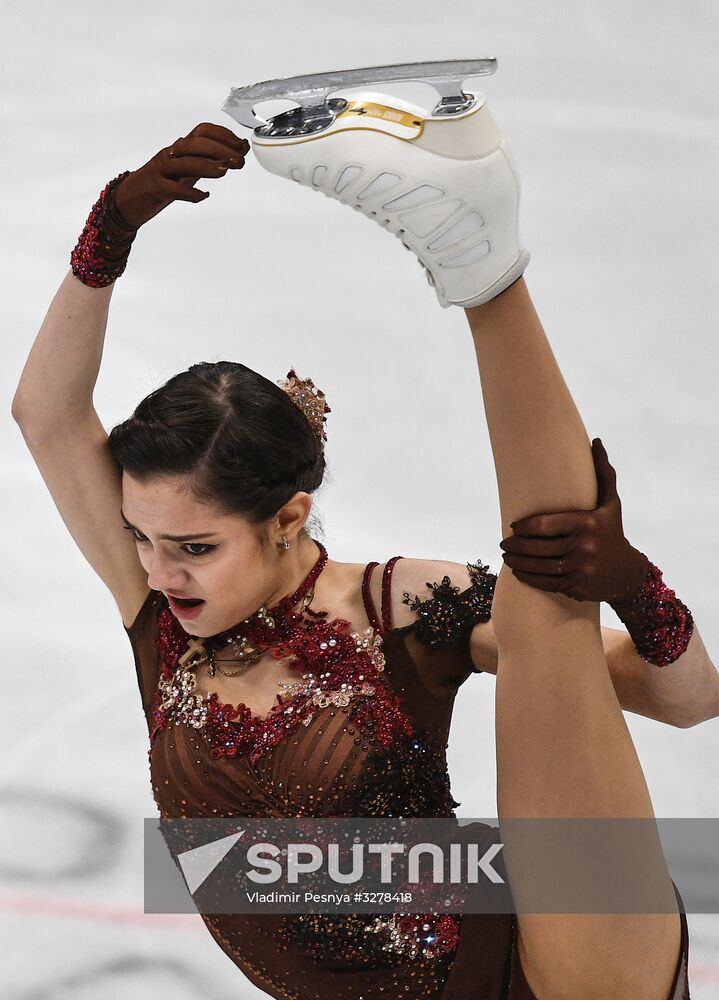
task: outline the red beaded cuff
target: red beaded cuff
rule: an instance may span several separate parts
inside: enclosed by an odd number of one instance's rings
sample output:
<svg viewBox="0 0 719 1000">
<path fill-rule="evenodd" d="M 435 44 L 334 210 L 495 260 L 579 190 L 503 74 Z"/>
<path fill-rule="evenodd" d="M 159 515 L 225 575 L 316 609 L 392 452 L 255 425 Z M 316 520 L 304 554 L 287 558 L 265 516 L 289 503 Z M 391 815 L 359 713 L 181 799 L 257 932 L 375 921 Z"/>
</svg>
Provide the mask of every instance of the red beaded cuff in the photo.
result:
<svg viewBox="0 0 719 1000">
<path fill-rule="evenodd" d="M 648 662 L 658 666 L 664 666 L 673 662 L 686 651 L 694 629 L 694 622 L 690 611 L 676 596 L 675 592 L 663 582 L 662 573 L 657 567 L 650 563 L 647 575 L 641 587 L 633 598 L 620 602 L 613 602 L 611 606 L 626 627 L 640 656 Z"/>
<path fill-rule="evenodd" d="M 114 191 L 131 171 L 125 171 L 106 185 L 98 200 L 94 205 L 70 258 L 73 275 L 89 287 L 103 287 L 113 283 L 125 270 L 131 245 L 138 231 L 125 223 L 114 206 Z"/>
</svg>

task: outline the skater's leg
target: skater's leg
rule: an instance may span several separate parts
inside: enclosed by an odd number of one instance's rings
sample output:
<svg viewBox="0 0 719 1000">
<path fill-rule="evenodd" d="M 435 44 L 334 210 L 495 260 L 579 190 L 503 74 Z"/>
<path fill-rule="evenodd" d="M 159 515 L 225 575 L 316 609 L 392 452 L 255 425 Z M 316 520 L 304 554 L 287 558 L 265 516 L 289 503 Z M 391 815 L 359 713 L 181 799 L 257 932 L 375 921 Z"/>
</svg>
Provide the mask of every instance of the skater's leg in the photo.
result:
<svg viewBox="0 0 719 1000">
<path fill-rule="evenodd" d="M 602 647 L 597 605 L 534 589 L 517 581 L 506 566 L 500 573 L 493 604 L 493 622 L 500 650 L 495 700 L 499 818 L 562 817 L 653 818 L 653 810 L 645 779 L 610 679 Z M 474 340 L 498 482 L 503 535 L 510 534 L 509 522 L 532 513 L 595 507 L 596 480 L 587 434 L 551 351 L 522 279 L 489 303 L 466 311 Z M 666 1000 L 678 957 L 680 927 L 678 914 L 518 915 L 521 963 L 539 998 L 602 997 Z M 647 848 L 654 861 L 655 883 L 667 885 L 668 898 L 675 899 L 657 839 L 649 838 Z M 511 855 L 507 852 L 507 871 L 512 879 Z"/>
</svg>

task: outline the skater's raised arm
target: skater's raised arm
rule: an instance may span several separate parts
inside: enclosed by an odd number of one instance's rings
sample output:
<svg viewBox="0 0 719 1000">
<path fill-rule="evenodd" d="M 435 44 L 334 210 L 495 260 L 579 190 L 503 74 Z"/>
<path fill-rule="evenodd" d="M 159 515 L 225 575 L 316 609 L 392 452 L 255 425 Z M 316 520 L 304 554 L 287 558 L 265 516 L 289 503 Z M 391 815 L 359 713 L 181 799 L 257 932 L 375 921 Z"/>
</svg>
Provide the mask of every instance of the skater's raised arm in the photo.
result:
<svg viewBox="0 0 719 1000">
<path fill-rule="evenodd" d="M 86 558 L 113 593 L 126 624 L 131 624 L 148 591 L 147 578 L 138 558 L 135 544 L 125 531 L 111 529 L 120 524 L 121 472 L 107 450 L 107 435 L 93 407 L 93 393 L 101 362 L 110 301 L 116 278 L 122 274 L 136 230 L 175 200 L 200 202 L 209 195 L 192 187 L 200 177 L 222 177 L 230 167 L 241 168 L 249 145 L 224 127 L 203 122 L 172 146 L 162 149 L 137 171 L 123 173 L 107 186 L 95 207 L 72 255 L 72 267 L 52 301 L 26 363 L 12 404 L 12 413 L 64 521 Z"/>
<path fill-rule="evenodd" d="M 92 288 L 82 284 L 70 270 L 54 296 L 27 360 L 12 405 L 12 414 L 21 427 L 25 436 L 35 438 L 66 433 L 67 428 L 87 419 L 93 409 L 92 397 L 101 361 L 110 301 L 115 284 L 100 288 Z"/>
</svg>

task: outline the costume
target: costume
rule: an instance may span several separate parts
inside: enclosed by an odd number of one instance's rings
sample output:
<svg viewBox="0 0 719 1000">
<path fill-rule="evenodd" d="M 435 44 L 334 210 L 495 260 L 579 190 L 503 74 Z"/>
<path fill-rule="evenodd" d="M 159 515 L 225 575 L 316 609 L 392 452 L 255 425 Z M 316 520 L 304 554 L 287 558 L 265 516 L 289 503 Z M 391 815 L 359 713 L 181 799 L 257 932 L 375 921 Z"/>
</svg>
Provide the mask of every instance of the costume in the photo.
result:
<svg viewBox="0 0 719 1000">
<path fill-rule="evenodd" d="M 253 718 L 243 706 L 223 706 L 213 694 L 200 699 L 176 662 L 189 640 L 170 611 L 163 594 L 151 590 L 133 625 L 126 629 L 132 645 L 151 744 L 149 755 L 153 793 L 162 817 L 265 816 L 453 816 L 455 807 L 447 772 L 446 749 L 454 696 L 473 671 L 468 642 L 474 623 L 489 618 L 495 577 L 480 563 L 469 566 L 472 584 L 461 593 L 446 576 L 427 599 L 404 595 L 418 621 L 401 628 L 392 628 L 390 590 L 395 557 L 384 566 L 381 611 L 372 605 L 368 582 L 378 563 L 367 564 L 362 591 L 370 630 L 353 632 L 351 623 L 315 612 L 306 622 L 307 642 L 297 664 L 300 688 L 264 719 Z M 423 926 L 415 919 L 351 915 L 239 915 L 202 916 L 216 942 L 258 988 L 281 1000 L 303 1000 L 325 996 L 337 1000 L 376 1000 L 394 997 L 470 1000 L 533 1000 L 516 955 L 516 919 L 510 914 L 431 915 L 431 945 L 424 942 Z M 682 951 L 670 1000 L 687 1000 L 687 920 L 682 912 Z"/>
</svg>

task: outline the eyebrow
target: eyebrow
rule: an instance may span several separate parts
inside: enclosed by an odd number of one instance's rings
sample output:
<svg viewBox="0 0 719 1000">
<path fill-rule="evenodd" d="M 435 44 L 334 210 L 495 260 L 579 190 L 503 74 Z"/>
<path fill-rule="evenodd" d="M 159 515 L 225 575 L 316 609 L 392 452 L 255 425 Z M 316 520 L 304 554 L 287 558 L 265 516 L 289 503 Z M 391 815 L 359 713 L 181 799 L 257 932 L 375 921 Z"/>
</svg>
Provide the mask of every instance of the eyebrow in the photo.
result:
<svg viewBox="0 0 719 1000">
<path fill-rule="evenodd" d="M 206 533 L 197 533 L 181 536 L 177 536 L 164 534 L 159 536 L 160 540 L 166 540 L 178 542 L 184 542 L 199 539 L 212 537 L 218 534 L 216 532 L 210 532 Z M 141 529 L 131 523 L 126 517 L 120 508 L 120 513 L 123 520 L 127 526 L 141 533 Z"/>
</svg>

